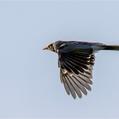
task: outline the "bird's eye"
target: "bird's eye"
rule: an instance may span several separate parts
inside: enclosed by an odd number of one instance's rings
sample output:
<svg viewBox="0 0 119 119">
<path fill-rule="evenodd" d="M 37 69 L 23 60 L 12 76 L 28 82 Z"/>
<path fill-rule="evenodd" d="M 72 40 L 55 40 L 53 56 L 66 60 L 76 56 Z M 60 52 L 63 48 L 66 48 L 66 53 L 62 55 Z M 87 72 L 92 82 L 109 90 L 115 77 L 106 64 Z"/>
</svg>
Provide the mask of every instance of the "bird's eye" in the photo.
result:
<svg viewBox="0 0 119 119">
<path fill-rule="evenodd" d="M 52 50 L 53 49 L 53 45 L 51 43 L 48 47 L 48 49 Z"/>
</svg>

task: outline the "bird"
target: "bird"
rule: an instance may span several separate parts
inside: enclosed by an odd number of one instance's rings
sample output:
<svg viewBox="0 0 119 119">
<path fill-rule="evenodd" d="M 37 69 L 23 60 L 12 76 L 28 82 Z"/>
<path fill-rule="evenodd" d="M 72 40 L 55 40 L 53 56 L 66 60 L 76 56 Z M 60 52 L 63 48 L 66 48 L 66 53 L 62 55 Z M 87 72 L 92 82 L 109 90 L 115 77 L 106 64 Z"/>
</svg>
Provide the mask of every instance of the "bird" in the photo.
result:
<svg viewBox="0 0 119 119">
<path fill-rule="evenodd" d="M 95 53 L 96 53 L 101 50 L 115 50 L 119 51 L 119 45 L 107 45 L 103 43 L 95 42 L 74 41 L 60 41 L 60 40 L 49 44 L 47 47 L 43 48 L 43 50 L 49 50 L 57 54 L 58 56 L 58 66 L 60 70 L 60 79 L 63 84 L 67 94 L 72 96 L 75 100 L 77 96 L 78 97 L 80 98 L 84 95 L 87 95 L 88 91 L 91 91 L 91 86 L 93 83 L 92 78 L 92 73 L 95 60 Z"/>
</svg>

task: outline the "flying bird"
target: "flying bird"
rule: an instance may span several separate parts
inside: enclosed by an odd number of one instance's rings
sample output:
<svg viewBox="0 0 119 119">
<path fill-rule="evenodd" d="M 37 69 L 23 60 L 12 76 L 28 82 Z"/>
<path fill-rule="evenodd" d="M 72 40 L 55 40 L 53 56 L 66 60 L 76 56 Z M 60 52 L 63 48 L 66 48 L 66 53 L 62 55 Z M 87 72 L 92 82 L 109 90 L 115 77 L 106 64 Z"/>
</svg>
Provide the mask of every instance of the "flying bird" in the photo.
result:
<svg viewBox="0 0 119 119">
<path fill-rule="evenodd" d="M 87 91 L 89 91 L 91 90 L 92 80 L 92 72 L 94 64 L 95 58 L 95 54 L 97 51 L 104 50 L 119 50 L 119 46 L 117 45 L 108 45 L 101 43 L 84 42 L 80 41 L 57 41 L 55 42 L 50 44 L 43 50 L 49 50 L 54 52 L 58 54 L 58 66 L 60 69 L 60 78 L 68 95 L 70 95 L 71 94 L 74 99 L 78 96 L 80 99 L 84 93 L 84 95 L 87 95 Z"/>
</svg>

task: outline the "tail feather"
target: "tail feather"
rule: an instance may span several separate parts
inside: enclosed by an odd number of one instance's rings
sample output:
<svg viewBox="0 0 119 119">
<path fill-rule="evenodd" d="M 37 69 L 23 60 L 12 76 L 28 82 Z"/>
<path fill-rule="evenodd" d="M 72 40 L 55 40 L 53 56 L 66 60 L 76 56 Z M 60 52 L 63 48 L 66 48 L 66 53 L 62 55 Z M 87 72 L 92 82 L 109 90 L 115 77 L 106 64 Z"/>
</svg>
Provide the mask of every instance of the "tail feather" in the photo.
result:
<svg viewBox="0 0 119 119">
<path fill-rule="evenodd" d="M 104 45 L 103 47 L 105 48 L 102 50 L 119 50 L 119 45 Z"/>
</svg>

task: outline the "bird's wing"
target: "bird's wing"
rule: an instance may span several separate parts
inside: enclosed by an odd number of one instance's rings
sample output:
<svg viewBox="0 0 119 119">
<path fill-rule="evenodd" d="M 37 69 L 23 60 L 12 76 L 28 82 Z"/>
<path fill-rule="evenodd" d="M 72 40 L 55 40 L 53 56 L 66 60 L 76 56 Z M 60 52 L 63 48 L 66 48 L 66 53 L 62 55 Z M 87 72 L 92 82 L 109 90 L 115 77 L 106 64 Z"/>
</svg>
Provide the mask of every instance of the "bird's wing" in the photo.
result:
<svg viewBox="0 0 119 119">
<path fill-rule="evenodd" d="M 62 81 L 66 90 L 67 94 L 70 94 L 74 97 L 72 98 L 76 98 L 76 94 L 77 95 L 80 97 L 82 97 L 82 93 L 86 95 L 87 94 L 87 90 L 91 90 L 91 88 L 90 84 L 92 84 L 92 69 L 94 64 L 94 60 L 95 58 L 92 52 L 82 49 L 84 50 L 77 50 L 65 53 L 60 53 L 59 56 L 59 63 L 60 71 L 60 75 L 61 83 Z"/>
</svg>

